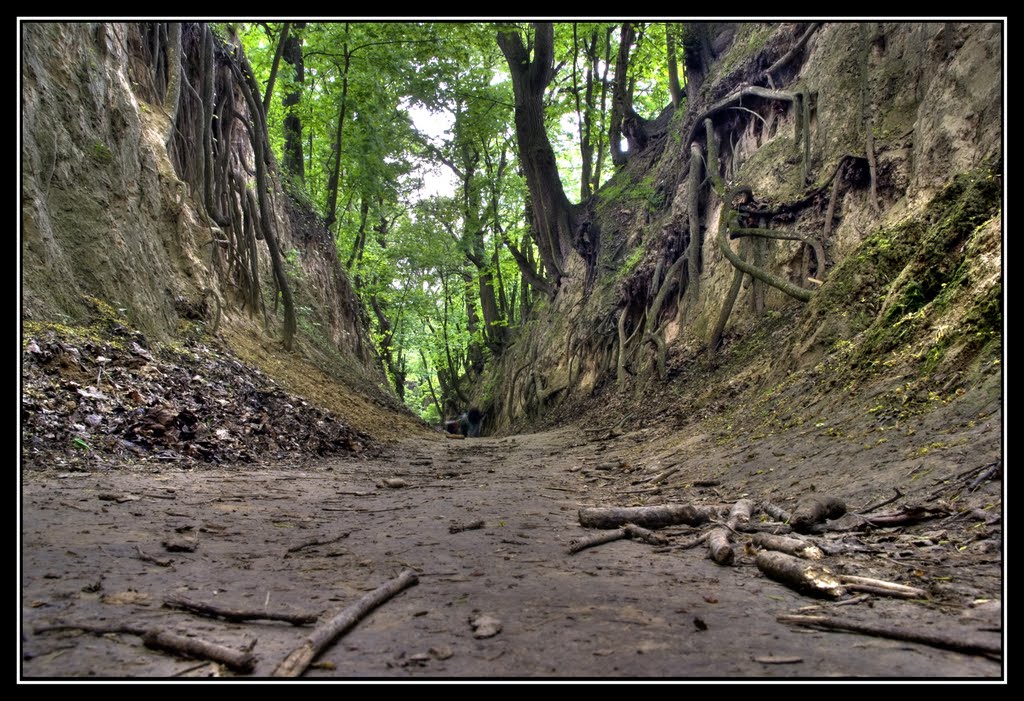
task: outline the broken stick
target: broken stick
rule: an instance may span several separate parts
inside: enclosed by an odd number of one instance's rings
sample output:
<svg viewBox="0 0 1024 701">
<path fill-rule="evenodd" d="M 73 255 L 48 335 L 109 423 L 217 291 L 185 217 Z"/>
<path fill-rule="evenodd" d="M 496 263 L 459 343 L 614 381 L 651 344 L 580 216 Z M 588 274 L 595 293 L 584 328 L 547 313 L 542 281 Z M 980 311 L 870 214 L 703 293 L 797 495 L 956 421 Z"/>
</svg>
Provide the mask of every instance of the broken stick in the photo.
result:
<svg viewBox="0 0 1024 701">
<path fill-rule="evenodd" d="M 753 501 L 749 499 L 740 499 L 731 507 L 728 518 L 727 525 L 730 530 L 735 531 L 740 530 L 749 523 L 755 505 Z"/>
<path fill-rule="evenodd" d="M 664 545 L 668 542 L 661 536 L 647 529 L 631 524 L 625 524 L 624 526 L 616 530 L 599 533 L 572 544 L 567 553 L 571 555 L 588 548 L 626 538 L 636 539 L 654 545 Z"/>
<path fill-rule="evenodd" d="M 924 599 L 928 598 L 928 592 L 924 589 L 877 579 L 852 575 L 840 575 L 839 579 L 848 589 L 898 598 L 919 599 Z"/>
<path fill-rule="evenodd" d="M 759 533 L 753 537 L 754 545 L 764 549 L 777 551 L 810 560 L 821 560 L 824 556 L 822 550 L 813 544 L 796 538 Z"/>
<path fill-rule="evenodd" d="M 108 625 L 84 623 L 62 623 L 35 627 L 34 632 L 38 633 L 57 630 L 80 630 L 99 635 L 114 633 L 135 635 L 141 637 L 146 647 L 165 650 L 191 657 L 222 663 L 234 670 L 245 673 L 249 672 L 254 668 L 255 658 L 247 651 L 240 651 L 194 637 L 187 637 L 172 633 L 130 625 Z"/>
<path fill-rule="evenodd" d="M 729 538 L 729 530 L 725 528 L 716 528 L 710 532 L 707 538 L 708 549 L 710 557 L 717 563 L 721 565 L 731 565 L 734 559 L 734 553 Z"/>
<path fill-rule="evenodd" d="M 299 551 L 308 547 L 330 544 L 346 538 L 350 535 L 350 532 L 345 532 L 335 537 L 324 539 L 314 539 L 288 548 L 286 552 L 286 557 L 290 554 Z"/>
<path fill-rule="evenodd" d="M 598 533 L 571 544 L 567 552 L 571 555 L 588 548 L 622 539 L 627 537 L 626 529 L 623 527 L 615 530 L 611 530 Z"/>
<path fill-rule="evenodd" d="M 300 677 L 313 660 L 329 645 L 380 604 L 410 586 L 418 583 L 418 576 L 413 570 L 402 570 L 398 577 L 363 595 L 360 599 L 326 622 L 312 631 L 301 644 L 281 662 L 273 672 L 274 677 Z"/>
<path fill-rule="evenodd" d="M 143 642 L 146 647 L 163 650 L 199 659 L 205 659 L 221 662 L 233 670 L 244 673 L 251 672 L 255 664 L 255 657 L 248 651 L 239 651 L 218 644 L 192 637 L 188 637 L 164 631 L 150 630 L 143 635 Z"/>
<path fill-rule="evenodd" d="M 953 636 L 913 631 L 877 624 L 870 624 L 857 621 L 821 616 L 783 615 L 777 617 L 777 621 L 808 627 L 818 627 L 830 630 L 844 631 L 917 643 L 971 654 L 1002 655 L 1002 647 L 1000 643 L 976 639 L 969 639 L 968 634 L 963 633 Z"/>
<path fill-rule="evenodd" d="M 243 610 L 231 609 L 215 605 L 196 602 L 181 598 L 172 598 L 164 600 L 163 605 L 168 608 L 184 610 L 203 616 L 224 619 L 230 621 L 240 622 L 250 620 L 274 620 L 283 621 L 296 625 L 313 624 L 318 618 L 318 614 L 286 613 L 278 613 L 255 610 Z"/>
<path fill-rule="evenodd" d="M 791 518 L 791 514 L 783 508 L 769 502 L 763 502 L 760 507 L 760 509 L 773 518 L 784 523 L 788 523 Z"/>
<path fill-rule="evenodd" d="M 756 565 L 766 576 L 800 592 L 830 598 L 838 598 L 845 593 L 845 589 L 833 572 L 826 567 L 779 552 L 771 551 L 760 551 L 756 558 Z"/>
</svg>

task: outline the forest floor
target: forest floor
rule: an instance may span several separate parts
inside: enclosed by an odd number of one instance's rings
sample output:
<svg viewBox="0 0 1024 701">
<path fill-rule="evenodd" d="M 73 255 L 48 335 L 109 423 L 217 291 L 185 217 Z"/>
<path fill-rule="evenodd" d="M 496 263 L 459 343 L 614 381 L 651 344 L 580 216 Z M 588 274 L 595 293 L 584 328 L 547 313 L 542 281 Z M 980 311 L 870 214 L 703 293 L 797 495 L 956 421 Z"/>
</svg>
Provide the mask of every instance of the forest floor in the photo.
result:
<svg viewBox="0 0 1024 701">
<path fill-rule="evenodd" d="M 261 464 L 206 465 L 144 458 L 100 465 L 32 462 L 21 471 L 20 679 L 268 677 L 314 628 L 407 569 L 416 572 L 419 582 L 386 600 L 321 652 L 303 676 L 327 679 L 780 679 L 1003 680 L 1004 576 L 1001 381 L 998 376 L 945 405 L 905 418 L 885 441 L 875 440 L 878 418 L 833 402 L 826 428 L 808 423 L 753 438 L 728 417 L 619 426 L 569 424 L 542 433 L 463 440 L 409 432 L 357 454 Z M 622 539 L 569 554 L 570 545 L 595 533 L 580 526 L 580 508 L 668 503 L 727 506 L 744 497 L 790 510 L 809 495 L 838 496 L 852 513 L 807 536 L 827 552 L 823 564 L 838 574 L 871 577 L 921 588 L 926 594 L 905 600 L 850 590 L 837 600 L 812 598 L 762 574 L 749 533 L 736 532 L 732 566 L 716 565 L 704 545 L 687 546 L 708 528 L 677 525 L 659 529 L 664 545 Z M 142 631 L 164 631 L 250 651 L 256 661 L 251 673 L 236 672 L 221 663 L 185 658 L 143 646 Z M 934 645 L 867 634 L 803 627 L 778 620 L 786 614 L 818 615 L 947 640 Z M 230 609 L 318 616 L 317 624 L 299 626 L 275 620 L 227 621 L 165 606 L 173 598 Z M 882 527 L 867 522 L 884 514 L 912 515 L 906 525 Z M 752 523 L 782 533 L 789 528 L 756 511 Z M 46 629 L 71 624 L 98 630 Z M 946 648 L 974 644 L 973 652 Z"/>
<path fill-rule="evenodd" d="M 679 379 L 638 400 L 623 393 L 530 434 L 472 439 L 451 439 L 372 401 L 364 401 L 293 353 L 282 385 L 225 350 L 194 342 L 150 346 L 116 322 L 87 332 L 29 328 L 23 358 L 19 571 L 20 682 L 101 678 L 267 677 L 314 629 L 402 572 L 415 571 L 418 581 L 382 603 L 325 647 L 303 676 L 341 680 L 442 678 L 488 680 L 823 680 L 1005 680 L 1005 577 L 1002 379 L 998 358 L 982 373 L 940 381 L 949 391 L 892 394 L 890 386 L 860 389 L 857 401 L 810 376 L 792 375 L 763 395 L 741 394 L 759 372 L 684 361 Z M 921 589 L 904 600 L 849 586 L 836 598 L 813 598 L 761 571 L 754 531 L 788 533 L 786 518 L 766 514 L 765 504 L 792 514 L 813 497 L 838 497 L 849 512 L 802 535 L 826 553 L 822 564 L 837 576 L 868 576 Z M 622 538 L 570 554 L 570 547 L 599 531 L 581 526 L 581 508 L 673 505 L 720 508 L 716 522 L 741 498 L 754 501 L 754 519 L 732 532 L 732 565 L 718 565 L 697 538 L 715 525 L 661 527 L 662 544 Z M 147 630 L 218 644 L 256 661 L 248 672 L 143 646 Z M 317 622 L 297 625 L 280 620 L 229 620 L 180 609 L 182 601 L 232 611 L 305 615 Z M 797 614 L 891 629 L 860 633 L 793 624 L 778 617 Z M 249 344 L 249 355 L 264 369 L 263 346 Z M 336 417 L 354 409 L 352 428 Z M 684 393 L 686 387 L 702 387 L 703 398 Z"/>
</svg>

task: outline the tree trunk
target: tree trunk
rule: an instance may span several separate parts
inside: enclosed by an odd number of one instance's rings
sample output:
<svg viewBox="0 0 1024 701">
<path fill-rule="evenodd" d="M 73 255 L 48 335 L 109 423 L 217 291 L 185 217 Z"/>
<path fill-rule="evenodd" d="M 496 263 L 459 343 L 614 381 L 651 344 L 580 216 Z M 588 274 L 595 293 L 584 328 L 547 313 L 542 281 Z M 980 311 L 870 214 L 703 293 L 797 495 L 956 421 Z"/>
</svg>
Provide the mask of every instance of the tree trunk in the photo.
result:
<svg viewBox="0 0 1024 701">
<path fill-rule="evenodd" d="M 272 64 L 263 100 L 263 106 L 264 112 L 269 114 L 273 90 L 279 68 L 280 62 L 288 36 L 290 26 L 290 22 L 283 22 L 281 30 L 281 34 Z"/>
<path fill-rule="evenodd" d="M 272 266 L 283 300 L 285 317 L 284 326 L 284 346 L 286 350 L 291 351 L 297 326 L 294 303 L 284 268 L 282 257 L 273 223 L 268 195 L 270 186 L 267 180 L 267 135 L 260 104 L 256 98 L 256 94 L 252 89 L 252 79 L 251 68 L 242 53 L 243 70 L 233 63 L 232 67 L 236 75 L 254 123 L 252 135 L 256 173 L 256 185 L 260 208 L 260 221 L 271 258 Z"/>
<path fill-rule="evenodd" d="M 474 276 L 464 270 L 462 274 L 464 283 L 464 300 L 467 318 L 467 330 L 470 335 L 470 339 L 467 351 L 467 357 L 468 369 L 478 375 L 483 371 L 485 362 L 482 347 L 479 341 L 478 332 L 480 321 L 477 311 L 473 291 L 473 284 Z"/>
<path fill-rule="evenodd" d="M 678 108 L 680 104 L 683 94 L 679 79 L 678 64 L 676 51 L 675 28 L 675 23 L 665 23 L 667 56 L 669 83 L 670 94 L 673 107 Z"/>
<path fill-rule="evenodd" d="M 604 139 L 608 131 L 605 118 L 607 101 L 608 73 L 611 57 L 611 38 L 614 28 L 608 27 L 605 34 L 605 47 L 603 69 L 601 80 L 601 92 L 600 111 L 601 121 L 598 131 L 598 139 L 596 147 L 596 160 L 593 181 L 593 190 L 596 191 L 600 187 L 602 170 L 605 156 Z M 596 73 L 598 63 L 595 56 L 593 64 Z"/>
<path fill-rule="evenodd" d="M 337 221 L 336 213 L 338 193 L 340 178 L 340 170 L 343 140 L 343 131 L 347 105 L 348 79 L 348 73 L 351 56 L 347 41 L 343 46 L 344 65 L 342 71 L 342 90 L 337 128 L 333 151 L 333 165 L 328 184 L 328 192 L 325 224 L 329 227 Z M 346 23 L 346 36 L 349 28 L 349 23 Z"/>
<path fill-rule="evenodd" d="M 581 201 L 587 200 L 593 192 L 593 145 L 591 141 L 591 132 L 593 105 L 594 81 L 594 70 L 590 64 L 595 54 L 598 35 L 596 29 L 592 34 L 589 43 L 585 45 L 584 56 L 588 59 L 585 80 L 585 97 L 581 108 L 580 90 L 576 82 L 576 58 L 578 54 L 576 22 L 573 26 L 574 38 L 574 51 L 573 70 L 574 90 L 580 142 L 581 163 Z"/>
<path fill-rule="evenodd" d="M 557 288 L 563 276 L 563 264 L 568 248 L 573 245 L 576 226 L 575 211 L 567 199 L 560 180 L 554 153 L 546 131 L 543 98 L 545 90 L 553 77 L 553 50 L 554 36 L 552 22 L 535 23 L 533 61 L 529 60 L 529 55 L 517 32 L 498 32 L 498 43 L 508 63 L 515 96 L 515 117 L 517 140 L 521 159 L 535 213 L 536 237 L 544 265 Z"/>
<path fill-rule="evenodd" d="M 635 37 L 635 31 L 631 22 L 624 22 L 621 28 L 620 43 L 616 65 L 613 93 L 612 110 L 610 122 L 609 141 L 613 165 L 622 167 L 629 157 L 621 148 L 622 130 L 622 121 L 626 113 L 627 102 L 628 64 L 630 47 Z"/>
<path fill-rule="evenodd" d="M 354 263 L 357 259 L 361 260 L 363 251 L 365 247 L 366 235 L 366 229 L 369 207 L 369 199 L 363 196 L 360 211 L 360 223 L 356 238 L 350 255 L 346 263 L 346 269 L 351 270 Z M 360 287 L 357 283 L 356 288 Z"/>
<path fill-rule="evenodd" d="M 301 88 L 297 88 L 285 94 L 282 103 L 286 111 L 283 127 L 285 141 L 283 156 L 283 166 L 286 171 L 297 179 L 299 183 L 304 183 L 305 177 L 302 136 L 302 122 L 297 108 L 301 100 Z M 304 83 L 305 75 L 302 51 L 302 37 L 293 31 L 284 47 L 284 61 L 293 67 L 295 82 L 298 86 Z M 297 22 L 294 29 L 299 30 L 305 27 L 305 22 Z"/>
</svg>

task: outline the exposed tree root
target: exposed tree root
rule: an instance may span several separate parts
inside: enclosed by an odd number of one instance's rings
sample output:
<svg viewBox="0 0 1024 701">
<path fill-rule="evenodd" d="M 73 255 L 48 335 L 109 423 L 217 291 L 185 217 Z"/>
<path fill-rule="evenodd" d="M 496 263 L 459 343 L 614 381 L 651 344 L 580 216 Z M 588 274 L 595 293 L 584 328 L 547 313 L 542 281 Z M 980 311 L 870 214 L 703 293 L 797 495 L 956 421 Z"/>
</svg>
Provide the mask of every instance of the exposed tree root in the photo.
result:
<svg viewBox="0 0 1024 701">
<path fill-rule="evenodd" d="M 821 22 L 811 22 L 799 39 L 790 50 L 764 71 L 763 77 L 768 83 L 771 88 L 775 89 L 774 82 L 772 76 L 796 57 L 806 44 L 810 37 L 823 23 Z"/>
</svg>

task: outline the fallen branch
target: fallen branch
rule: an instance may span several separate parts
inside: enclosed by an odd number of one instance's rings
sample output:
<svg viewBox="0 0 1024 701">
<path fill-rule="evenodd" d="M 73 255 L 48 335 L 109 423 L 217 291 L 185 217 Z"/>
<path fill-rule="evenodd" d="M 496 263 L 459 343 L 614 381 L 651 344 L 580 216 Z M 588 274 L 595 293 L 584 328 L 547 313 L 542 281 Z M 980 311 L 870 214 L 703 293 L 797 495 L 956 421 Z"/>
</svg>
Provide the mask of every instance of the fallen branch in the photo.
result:
<svg viewBox="0 0 1024 701">
<path fill-rule="evenodd" d="M 895 495 L 885 500 L 860 510 L 858 514 L 864 514 L 887 505 L 896 501 L 904 496 L 899 489 L 894 487 Z"/>
<path fill-rule="evenodd" d="M 624 527 L 613 530 L 601 532 L 587 537 L 582 540 L 572 542 L 567 552 L 570 556 L 571 555 L 589 548 L 623 539 L 627 537 L 627 531 Z"/>
<path fill-rule="evenodd" d="M 803 626 L 850 632 L 923 644 L 929 646 L 971 654 L 1002 655 L 1002 645 L 986 641 L 967 638 L 967 634 L 962 633 L 955 636 L 948 636 L 940 634 L 912 631 L 879 624 L 872 624 L 822 616 L 783 615 L 776 618 L 780 622 Z"/>
<path fill-rule="evenodd" d="M 947 515 L 948 511 L 941 509 L 931 509 L 918 505 L 903 506 L 899 511 L 881 514 L 870 518 L 864 517 L 864 522 L 859 528 L 867 526 L 879 528 L 911 525 L 927 520 Z"/>
<path fill-rule="evenodd" d="M 579 509 L 579 521 L 582 526 L 590 528 L 614 528 L 630 523 L 650 528 L 656 528 L 679 524 L 700 525 L 709 521 L 719 510 L 713 507 L 671 504 L 642 507 L 592 507 Z"/>
<path fill-rule="evenodd" d="M 291 547 L 287 549 L 286 554 L 297 552 L 308 547 L 313 547 L 333 543 L 346 538 L 350 535 L 350 532 L 345 532 L 335 537 L 324 540 L 314 539 Z"/>
<path fill-rule="evenodd" d="M 690 549 L 706 542 L 712 531 L 707 531 L 707 532 L 678 544 L 679 549 Z"/>
<path fill-rule="evenodd" d="M 649 530 L 628 522 L 624 527 L 629 538 L 642 541 L 649 544 L 658 546 L 667 544 L 667 540 L 663 537 Z"/>
<path fill-rule="evenodd" d="M 280 613 L 256 610 L 234 609 L 189 600 L 181 598 L 164 599 L 163 605 L 168 608 L 183 610 L 199 615 L 236 622 L 251 620 L 274 620 L 283 621 L 296 625 L 302 625 L 314 623 L 319 618 L 318 614 Z"/>
<path fill-rule="evenodd" d="M 969 484 L 967 488 L 968 492 L 973 491 L 983 482 L 993 476 L 998 476 L 1001 474 L 1002 464 L 1001 460 L 993 463 L 978 477 Z"/>
<path fill-rule="evenodd" d="M 802 593 L 830 598 L 838 598 L 844 594 L 845 590 L 832 571 L 827 568 L 780 552 L 768 551 L 760 551 L 756 558 L 757 567 L 768 577 Z"/>
<path fill-rule="evenodd" d="M 848 589 L 899 598 L 918 599 L 924 599 L 928 597 L 928 592 L 923 589 L 877 579 L 852 575 L 840 575 L 839 579 Z"/>
<path fill-rule="evenodd" d="M 245 673 L 251 672 L 255 665 L 255 659 L 251 652 L 235 650 L 218 644 L 192 637 L 188 637 L 164 631 L 148 631 L 143 636 L 143 643 L 147 648 L 163 650 L 193 658 L 210 660 L 222 663 L 235 671 Z"/>
<path fill-rule="evenodd" d="M 204 659 L 222 663 L 234 670 L 245 673 L 253 669 L 255 660 L 249 651 L 239 651 L 193 637 L 187 637 L 164 631 L 153 630 L 131 625 L 104 625 L 84 623 L 63 623 L 36 627 L 33 632 L 37 633 L 59 630 L 79 630 L 99 635 L 104 635 L 112 633 L 133 635 L 141 637 L 146 647 L 164 650 L 200 659 Z"/>
<path fill-rule="evenodd" d="M 568 551 L 570 555 L 588 548 L 626 538 L 639 540 L 652 545 L 661 546 L 667 544 L 667 540 L 654 532 L 631 523 L 628 523 L 616 530 L 603 532 L 572 543 Z"/>
<path fill-rule="evenodd" d="M 781 552 L 808 560 L 819 560 L 824 558 L 824 552 L 814 544 L 795 538 L 759 533 L 754 536 L 753 544 L 761 548 Z"/>
<path fill-rule="evenodd" d="M 52 624 L 37 626 L 32 630 L 36 634 L 53 631 L 74 630 L 78 630 L 99 635 L 103 635 L 112 633 L 119 634 L 130 634 L 142 637 L 148 630 L 140 626 L 124 625 L 94 624 L 86 623 L 58 623 Z"/>
<path fill-rule="evenodd" d="M 406 588 L 418 583 L 418 576 L 414 571 L 406 569 L 398 576 L 365 595 L 343 611 L 312 631 L 302 643 L 279 664 L 273 673 L 273 677 L 298 677 L 302 675 L 313 659 L 337 638 L 343 634 L 377 606 Z"/>
</svg>

